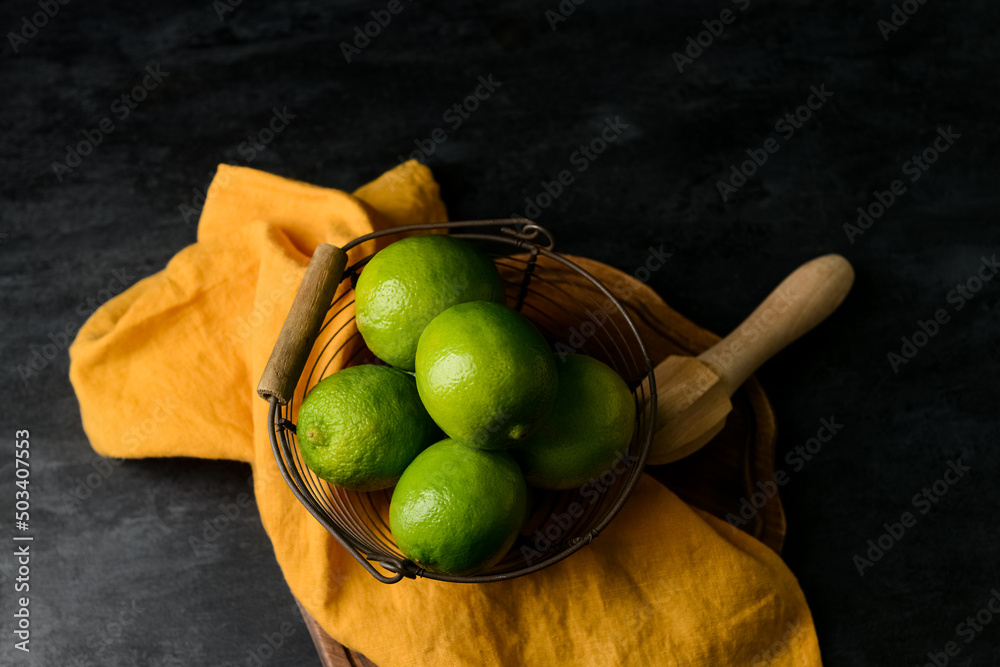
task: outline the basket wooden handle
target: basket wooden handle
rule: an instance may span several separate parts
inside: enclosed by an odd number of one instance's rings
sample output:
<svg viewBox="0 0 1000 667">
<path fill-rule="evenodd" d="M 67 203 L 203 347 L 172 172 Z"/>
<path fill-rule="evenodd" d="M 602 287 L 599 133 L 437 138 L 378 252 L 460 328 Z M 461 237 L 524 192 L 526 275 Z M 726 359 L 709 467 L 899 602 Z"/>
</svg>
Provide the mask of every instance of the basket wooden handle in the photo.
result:
<svg viewBox="0 0 1000 667">
<path fill-rule="evenodd" d="M 265 368 L 256 392 L 264 399 L 276 398 L 279 404 L 286 405 L 291 399 L 327 312 L 339 285 L 347 262 L 347 254 L 338 247 L 327 244 L 320 244 L 316 248 L 302 280 L 292 305 Z"/>
<path fill-rule="evenodd" d="M 850 263 L 841 255 L 829 254 L 807 262 L 792 273 L 764 300 L 744 322 L 725 338 L 698 357 L 721 378 L 730 396 L 758 368 L 772 356 L 810 330 L 830 315 L 842 302 L 852 286 L 854 273 Z"/>
</svg>

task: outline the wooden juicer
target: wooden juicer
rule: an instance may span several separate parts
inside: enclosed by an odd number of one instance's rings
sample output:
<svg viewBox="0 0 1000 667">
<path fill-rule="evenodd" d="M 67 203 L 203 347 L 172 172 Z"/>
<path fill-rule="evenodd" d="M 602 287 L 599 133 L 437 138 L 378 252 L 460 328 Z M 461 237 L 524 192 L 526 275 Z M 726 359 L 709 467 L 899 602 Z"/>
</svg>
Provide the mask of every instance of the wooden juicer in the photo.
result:
<svg viewBox="0 0 1000 667">
<path fill-rule="evenodd" d="M 669 356 L 654 369 L 657 392 L 657 426 L 647 464 L 665 464 L 683 458 L 699 449 L 721 431 L 733 407 L 730 398 L 741 385 L 768 359 L 807 332 L 831 314 L 845 298 L 853 283 L 854 273 L 850 263 L 839 254 L 828 254 L 805 263 L 788 276 L 734 331 L 697 357 Z"/>
</svg>

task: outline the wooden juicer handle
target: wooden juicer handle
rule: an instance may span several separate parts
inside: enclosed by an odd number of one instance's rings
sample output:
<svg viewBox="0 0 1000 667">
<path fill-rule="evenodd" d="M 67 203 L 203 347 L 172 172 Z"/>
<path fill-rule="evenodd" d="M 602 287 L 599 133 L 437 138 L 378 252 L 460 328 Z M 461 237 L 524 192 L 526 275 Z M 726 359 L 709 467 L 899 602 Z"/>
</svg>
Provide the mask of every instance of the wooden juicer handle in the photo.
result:
<svg viewBox="0 0 1000 667">
<path fill-rule="evenodd" d="M 657 388 L 656 432 L 647 462 L 654 465 L 672 462 L 691 454 L 709 441 L 723 428 L 727 415 L 732 409 L 731 396 L 764 362 L 829 316 L 845 298 L 853 283 L 854 273 L 850 264 L 841 255 L 831 254 L 811 260 L 794 271 L 734 331 L 696 358 L 675 355 L 665 358 L 654 370 Z"/>
<path fill-rule="evenodd" d="M 730 396 L 761 366 L 773 356 L 813 328 L 833 313 L 846 297 L 853 283 L 854 272 L 849 262 L 839 254 L 828 254 L 805 263 L 783 280 L 779 285 L 734 331 L 697 357 L 715 372 L 724 383 Z"/>
</svg>

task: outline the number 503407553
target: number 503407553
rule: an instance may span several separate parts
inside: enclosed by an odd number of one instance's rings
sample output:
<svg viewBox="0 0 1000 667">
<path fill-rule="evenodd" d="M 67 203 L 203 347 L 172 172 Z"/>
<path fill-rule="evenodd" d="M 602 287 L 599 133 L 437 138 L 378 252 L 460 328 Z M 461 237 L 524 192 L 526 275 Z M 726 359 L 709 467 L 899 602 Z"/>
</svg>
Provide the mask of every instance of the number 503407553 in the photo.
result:
<svg viewBox="0 0 1000 667">
<path fill-rule="evenodd" d="M 15 485 L 18 489 L 15 493 L 15 519 L 20 526 L 22 522 L 27 522 L 29 518 L 29 493 L 28 488 L 30 473 L 30 466 L 29 462 L 30 454 L 29 432 L 25 430 L 18 430 L 15 434 L 15 474 L 16 478 Z"/>
</svg>

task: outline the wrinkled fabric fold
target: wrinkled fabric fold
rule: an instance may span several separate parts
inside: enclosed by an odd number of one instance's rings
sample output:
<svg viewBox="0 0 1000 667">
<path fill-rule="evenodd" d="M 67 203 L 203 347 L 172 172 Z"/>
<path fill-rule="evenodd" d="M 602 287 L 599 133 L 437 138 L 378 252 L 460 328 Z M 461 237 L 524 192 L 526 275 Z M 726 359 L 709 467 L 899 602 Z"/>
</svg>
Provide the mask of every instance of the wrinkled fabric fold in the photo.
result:
<svg viewBox="0 0 1000 667">
<path fill-rule="evenodd" d="M 406 579 L 391 586 L 377 582 L 355 562 L 294 498 L 277 469 L 268 440 L 267 404 L 255 394 L 257 384 L 314 248 L 320 243 L 343 244 L 366 233 L 391 226 L 446 221 L 447 213 L 429 169 L 409 161 L 350 194 L 244 168 L 221 165 L 206 197 L 196 243 L 178 252 L 163 271 L 142 280 L 95 311 L 71 347 L 70 377 L 79 400 L 83 424 L 94 450 L 104 456 L 124 458 L 183 456 L 249 462 L 261 518 L 291 591 L 332 637 L 385 667 L 423 665 L 821 665 L 811 614 L 795 578 L 775 553 L 743 532 L 685 503 L 659 483 L 644 475 L 624 509 L 597 540 L 568 559 L 532 575 L 505 582 L 465 585 Z"/>
</svg>

